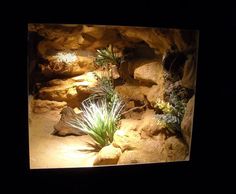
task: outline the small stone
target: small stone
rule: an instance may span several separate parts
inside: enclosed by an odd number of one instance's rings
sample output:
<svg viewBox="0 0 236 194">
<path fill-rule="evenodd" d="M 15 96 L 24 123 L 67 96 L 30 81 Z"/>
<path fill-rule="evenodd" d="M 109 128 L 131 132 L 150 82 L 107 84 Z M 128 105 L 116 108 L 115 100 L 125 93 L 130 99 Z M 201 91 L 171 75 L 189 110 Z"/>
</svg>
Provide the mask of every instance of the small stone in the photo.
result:
<svg viewBox="0 0 236 194">
<path fill-rule="evenodd" d="M 118 161 L 121 154 L 121 149 L 119 148 L 114 147 L 111 145 L 107 146 L 106 146 L 101 149 L 97 155 L 95 159 L 93 164 L 96 165 L 108 165 L 117 164 Z"/>
</svg>

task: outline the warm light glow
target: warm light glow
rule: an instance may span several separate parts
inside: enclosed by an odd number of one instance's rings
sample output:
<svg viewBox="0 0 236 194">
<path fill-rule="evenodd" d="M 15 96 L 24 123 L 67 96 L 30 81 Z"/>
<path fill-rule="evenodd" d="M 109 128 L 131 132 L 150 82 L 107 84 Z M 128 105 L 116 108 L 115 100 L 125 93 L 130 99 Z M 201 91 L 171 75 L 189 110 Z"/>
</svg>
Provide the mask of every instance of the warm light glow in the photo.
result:
<svg viewBox="0 0 236 194">
<path fill-rule="evenodd" d="M 124 136 L 125 135 L 125 131 L 121 130 L 117 130 L 116 133 L 116 134 L 120 136 Z"/>
<path fill-rule="evenodd" d="M 58 53 L 57 53 L 56 57 L 58 62 L 62 62 L 69 63 L 75 62 L 77 60 L 77 56 L 73 53 L 66 53 L 60 52 Z"/>
</svg>

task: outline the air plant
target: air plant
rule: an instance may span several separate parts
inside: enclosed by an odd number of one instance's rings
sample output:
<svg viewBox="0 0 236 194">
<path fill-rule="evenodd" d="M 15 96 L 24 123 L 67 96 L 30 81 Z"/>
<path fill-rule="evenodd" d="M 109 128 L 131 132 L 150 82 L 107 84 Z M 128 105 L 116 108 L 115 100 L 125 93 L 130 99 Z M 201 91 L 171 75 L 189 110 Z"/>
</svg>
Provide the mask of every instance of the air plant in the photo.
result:
<svg viewBox="0 0 236 194">
<path fill-rule="evenodd" d="M 110 144 L 113 140 L 113 136 L 117 128 L 118 121 L 120 120 L 121 112 L 123 108 L 123 102 L 117 99 L 112 103 L 111 109 L 110 107 L 109 109 L 106 100 L 104 99 L 97 101 L 92 100 L 89 98 L 82 103 L 82 107 L 83 113 L 80 118 L 77 118 L 76 121 L 68 123 L 71 125 L 71 126 L 77 128 L 92 137 L 93 139 L 100 148 Z"/>
</svg>

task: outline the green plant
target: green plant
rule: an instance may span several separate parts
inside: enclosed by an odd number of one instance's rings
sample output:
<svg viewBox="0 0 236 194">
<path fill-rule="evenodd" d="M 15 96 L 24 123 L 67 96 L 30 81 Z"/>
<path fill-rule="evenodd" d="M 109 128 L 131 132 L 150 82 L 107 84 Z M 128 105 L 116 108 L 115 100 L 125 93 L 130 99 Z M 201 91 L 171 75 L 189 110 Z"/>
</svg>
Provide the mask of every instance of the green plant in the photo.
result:
<svg viewBox="0 0 236 194">
<path fill-rule="evenodd" d="M 176 133 L 181 132 L 181 122 L 185 113 L 186 103 L 183 102 L 183 100 L 180 100 L 175 92 L 172 92 L 170 95 L 169 103 L 159 99 L 157 100 L 155 105 L 154 108 L 157 108 L 161 110 L 163 114 L 157 114 L 156 116 L 157 120 L 157 124 L 162 126 L 163 127 L 168 128 L 166 129 L 172 133 Z"/>
<path fill-rule="evenodd" d="M 121 112 L 123 108 L 123 104 L 122 101 L 118 100 L 118 99 L 114 101 L 111 108 L 109 110 L 106 100 L 103 99 L 99 101 L 96 101 L 89 99 L 87 100 L 86 100 L 82 103 L 82 107 L 83 113 L 81 117 L 76 119 L 74 122 L 68 123 L 72 126 L 79 129 L 84 132 L 91 136 L 99 147 L 101 148 L 105 146 L 110 144 L 113 140 L 113 136 L 117 128 L 118 121 L 120 120 Z"/>
<path fill-rule="evenodd" d="M 107 48 L 103 49 L 98 49 L 97 52 L 98 53 L 96 59 L 95 58 L 95 63 L 100 66 L 104 66 L 107 67 L 107 65 L 112 64 L 116 65 L 120 65 L 123 61 L 123 58 L 122 57 L 118 57 L 114 52 L 113 50 L 113 46 L 111 45 L 110 44 Z"/>
<path fill-rule="evenodd" d="M 112 105 L 119 97 L 117 93 L 114 88 L 112 81 L 108 77 L 104 76 L 100 76 L 95 73 L 94 74 L 97 80 L 97 85 L 91 90 L 94 92 L 90 97 L 90 98 L 98 100 L 101 99 L 105 99 L 107 103 L 108 107 L 112 107 Z"/>
<path fill-rule="evenodd" d="M 107 76 L 98 76 L 95 72 L 94 74 L 98 82 L 96 86 L 92 89 L 94 93 L 88 98 L 82 102 L 82 110 L 83 112 L 80 116 L 73 120 L 70 120 L 67 124 L 80 130 L 92 137 L 93 139 L 100 148 L 110 144 L 113 140 L 114 133 L 117 129 L 117 125 L 119 120 L 121 116 L 121 112 L 124 106 L 123 103 L 114 89 L 112 74 L 112 69 L 110 65 L 120 65 L 122 62 L 122 58 L 117 56 L 113 51 L 113 48 L 110 44 L 109 48 L 97 50 L 97 56 L 95 62 L 98 65 L 105 68 L 107 71 Z"/>
<path fill-rule="evenodd" d="M 112 75 L 112 69 L 111 65 L 115 65 L 118 69 L 123 62 L 124 62 L 124 58 L 122 57 L 120 57 L 114 52 L 112 44 L 111 46 L 110 44 L 107 48 L 103 49 L 98 49 L 97 52 L 97 56 L 95 60 L 95 64 L 97 64 L 97 65 L 105 68 L 108 74 L 109 79 L 111 79 L 113 83 Z"/>
</svg>

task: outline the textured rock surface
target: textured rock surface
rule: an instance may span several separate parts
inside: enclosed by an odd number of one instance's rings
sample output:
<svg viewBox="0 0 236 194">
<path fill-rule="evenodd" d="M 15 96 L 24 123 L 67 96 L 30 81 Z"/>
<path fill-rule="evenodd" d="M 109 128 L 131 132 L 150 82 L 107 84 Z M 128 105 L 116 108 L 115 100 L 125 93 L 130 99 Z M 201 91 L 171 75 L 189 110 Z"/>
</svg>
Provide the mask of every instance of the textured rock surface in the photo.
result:
<svg viewBox="0 0 236 194">
<path fill-rule="evenodd" d="M 88 72 L 88 73 L 68 79 L 64 80 L 55 79 L 48 82 L 48 86 L 44 87 L 39 90 L 39 98 L 41 99 L 50 100 L 61 101 L 65 101 L 67 102 L 69 106 L 74 107 L 79 106 L 83 100 L 87 98 L 91 92 L 91 88 L 96 84 L 96 80 L 94 76 L 91 72 Z"/>
<path fill-rule="evenodd" d="M 185 113 L 183 119 L 181 123 L 181 126 L 182 132 L 185 138 L 187 143 L 188 143 L 189 146 L 190 144 L 190 143 L 192 132 L 192 126 L 194 113 L 194 109 L 195 95 L 188 101 L 188 103 L 187 104 Z"/>
<path fill-rule="evenodd" d="M 113 146 L 121 149 L 123 153 L 125 150 L 129 150 L 138 149 L 140 146 L 141 137 L 137 131 L 129 130 L 125 130 L 121 129 L 116 131 L 113 138 L 113 142 L 112 144 Z"/>
<path fill-rule="evenodd" d="M 112 145 L 108 145 L 110 146 L 103 147 L 99 152 L 96 157 L 94 161 L 94 165 L 108 165 L 117 164 L 118 161 L 121 154 L 121 152 L 120 148 L 113 147 Z"/>
<path fill-rule="evenodd" d="M 141 118 L 139 119 L 130 118 L 126 119 L 121 119 L 120 126 L 119 128 L 124 132 L 118 133 L 118 135 L 124 133 L 131 131 L 135 131 L 139 133 L 141 136 L 141 138 L 148 138 L 156 135 L 163 129 L 159 126 L 158 126 L 156 121 L 155 114 L 154 110 L 150 109 L 148 109 L 142 114 L 141 112 Z"/>
<path fill-rule="evenodd" d="M 194 57 L 191 54 L 186 61 L 185 63 L 183 75 L 181 82 L 182 82 L 182 86 L 190 89 L 195 89 L 196 85 L 197 68 L 196 62 Z"/>
<path fill-rule="evenodd" d="M 196 64 L 189 47 L 194 44 L 195 39 L 191 31 L 183 32 L 182 30 L 168 29 L 141 28 L 137 27 L 132 28 L 116 26 L 103 26 L 83 25 L 65 24 L 61 25 L 41 24 L 30 24 L 27 29 L 31 32 L 36 32 L 39 36 L 34 46 L 38 51 L 29 63 L 32 71 L 36 70 L 38 75 L 33 84 L 39 83 L 35 90 L 37 97 L 41 99 L 34 102 L 33 112 L 41 112 L 47 114 L 52 110 L 63 108 L 66 104 L 72 108 L 81 107 L 81 102 L 85 99 L 92 93 L 91 88 L 97 83 L 90 71 L 95 71 L 94 59 L 96 55 L 96 49 L 105 48 L 108 44 L 112 44 L 117 52 L 125 55 L 125 62 L 115 69 L 113 69 L 113 76 L 117 85 L 116 90 L 126 103 L 125 111 L 131 109 L 129 113 L 124 116 L 119 125 L 120 129 L 116 131 L 112 145 L 104 147 L 99 153 L 93 164 L 98 165 L 123 164 L 185 160 L 188 153 L 187 147 L 177 138 L 173 136 L 166 139 L 165 135 L 163 135 L 162 130 L 156 123 L 154 110 L 151 110 L 157 99 L 164 99 L 164 95 L 166 95 L 164 75 L 161 60 L 170 48 L 176 46 L 177 51 L 189 57 L 185 64 L 181 81 L 183 86 L 191 89 L 195 89 L 196 69 Z M 186 113 L 181 124 L 185 138 L 190 143 L 193 107 L 192 98 L 188 104 Z M 62 120 L 76 115 L 73 111 L 72 115 L 65 115 L 55 127 L 59 135 L 78 134 L 77 129 L 69 128 L 62 123 Z M 47 130 L 51 132 L 53 129 L 51 123 Z M 58 113 L 54 124 L 58 121 L 60 116 Z M 139 109 L 133 110 L 134 107 L 143 107 Z M 45 114 L 33 114 L 37 116 L 42 116 Z M 36 123 L 34 123 L 34 128 L 37 128 Z M 31 116 L 32 110 L 29 110 Z M 75 138 L 82 138 L 82 136 Z"/>
<path fill-rule="evenodd" d="M 188 153 L 188 149 L 186 145 L 179 139 L 174 136 L 172 136 L 166 139 L 166 136 L 162 132 L 162 128 L 157 125 L 155 118 L 155 112 L 152 110 L 147 110 L 142 114 L 142 118 L 140 120 L 130 119 L 122 119 L 120 125 L 120 129 L 116 131 L 114 135 L 113 146 L 121 149 L 122 153 L 119 159 L 118 164 L 140 163 L 153 162 L 164 162 L 175 161 L 186 160 Z"/>
<path fill-rule="evenodd" d="M 44 24 L 29 24 L 28 30 L 36 32 L 42 36 L 47 40 L 51 41 L 55 49 L 59 50 L 70 49 L 74 49 L 85 48 L 94 50 L 100 47 L 108 46 L 106 44 L 112 44 L 116 45 L 121 48 L 132 45 L 135 43 L 139 43 L 143 41 L 149 45 L 149 47 L 155 49 L 156 53 L 162 55 L 174 44 L 176 45 L 179 51 L 185 50 L 188 45 L 187 42 L 189 40 L 185 40 L 187 36 L 183 36 L 180 30 L 174 29 L 169 30 L 167 29 L 142 28 L 136 27 L 132 28 L 124 27 L 110 26 L 106 28 L 103 26 L 74 25 L 52 25 Z M 187 35 L 192 33 L 190 30 Z"/>
<path fill-rule="evenodd" d="M 128 101 L 131 100 L 139 101 L 146 102 L 144 101 L 149 101 L 150 104 L 154 105 L 157 99 L 158 98 L 163 99 L 165 90 L 164 89 L 164 84 L 162 83 L 157 84 L 159 85 L 154 85 L 150 87 L 144 86 L 140 85 L 142 86 L 130 84 L 126 84 L 119 86 L 118 86 L 115 88 L 116 90 L 122 98 Z"/>
<path fill-rule="evenodd" d="M 79 129 L 70 125 L 67 124 L 71 122 L 71 121 L 75 121 L 78 117 L 79 119 L 79 114 L 76 114 L 72 108 L 68 107 L 66 107 L 60 112 L 61 116 L 60 120 L 59 121 L 55 126 L 54 124 L 54 131 L 51 133 L 54 135 L 64 136 L 71 135 L 85 135 L 85 133 Z"/>
<path fill-rule="evenodd" d="M 157 99 L 164 99 L 165 89 L 164 83 L 161 83 L 161 81 L 158 85 L 154 85 L 147 90 L 146 91 L 145 96 L 146 94 L 147 99 L 153 107 L 155 104 Z"/>
<path fill-rule="evenodd" d="M 144 139 L 134 142 L 139 145 L 133 149 L 126 149 L 121 155 L 119 159 L 118 164 L 143 163 L 166 162 L 175 161 L 181 161 L 186 159 L 188 152 L 187 148 L 180 140 L 175 137 L 171 137 L 166 140 L 164 138 L 161 134 L 154 138 Z"/>
<path fill-rule="evenodd" d="M 74 53 L 67 52 L 69 53 L 64 52 L 60 52 L 52 56 L 47 56 L 46 58 L 49 62 L 45 64 L 41 64 L 40 66 L 42 74 L 48 77 L 57 75 L 62 76 L 70 76 L 80 75 L 87 72 L 95 70 L 94 63 L 94 59 L 93 57 L 89 57 L 81 56 L 77 53 L 73 52 Z"/>
<path fill-rule="evenodd" d="M 141 86 L 129 84 L 123 84 L 125 85 L 118 86 L 115 88 L 116 90 L 122 98 L 132 100 L 141 101 L 145 101 L 145 95 L 147 92 L 149 88 L 145 86 Z"/>
<path fill-rule="evenodd" d="M 150 109 L 151 110 L 145 110 L 147 111 L 143 113 L 142 118 L 140 121 L 140 124 L 139 124 L 137 129 L 140 133 L 142 138 L 149 138 L 153 136 L 158 135 L 159 133 L 162 129 L 159 125 L 158 127 L 155 116 L 155 111 Z"/>
<path fill-rule="evenodd" d="M 163 75 L 163 69 L 161 63 L 159 61 L 155 61 L 153 62 L 146 63 L 144 64 L 140 64 L 140 66 L 136 68 L 135 67 L 134 74 L 134 79 L 140 80 L 140 81 L 153 84 L 159 84 L 161 79 L 162 79 Z"/>
<path fill-rule="evenodd" d="M 56 101 L 44 100 L 36 99 L 38 100 L 33 100 L 32 105 L 34 114 L 35 113 L 43 113 L 47 112 L 51 110 L 59 110 L 65 107 L 68 104 L 65 102 L 60 102 Z"/>
</svg>

